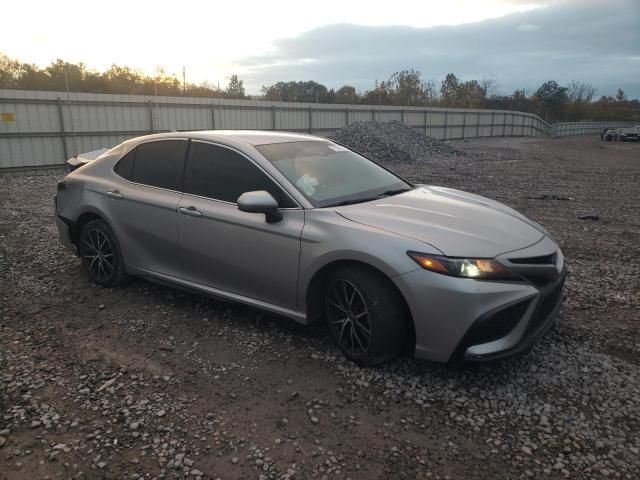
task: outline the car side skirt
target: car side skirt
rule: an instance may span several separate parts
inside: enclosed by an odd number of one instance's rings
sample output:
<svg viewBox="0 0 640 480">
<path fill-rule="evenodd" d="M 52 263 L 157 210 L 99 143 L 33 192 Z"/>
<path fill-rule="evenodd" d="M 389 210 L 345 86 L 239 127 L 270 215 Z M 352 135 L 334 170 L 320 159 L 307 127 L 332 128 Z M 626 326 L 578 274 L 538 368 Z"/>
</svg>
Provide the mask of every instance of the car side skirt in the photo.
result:
<svg viewBox="0 0 640 480">
<path fill-rule="evenodd" d="M 146 278 L 150 281 L 189 290 L 198 293 L 214 297 L 237 302 L 287 317 L 305 325 L 309 323 L 305 313 L 238 294 L 214 288 L 204 285 L 179 278 L 127 265 L 127 269 L 128 273 Z"/>
</svg>

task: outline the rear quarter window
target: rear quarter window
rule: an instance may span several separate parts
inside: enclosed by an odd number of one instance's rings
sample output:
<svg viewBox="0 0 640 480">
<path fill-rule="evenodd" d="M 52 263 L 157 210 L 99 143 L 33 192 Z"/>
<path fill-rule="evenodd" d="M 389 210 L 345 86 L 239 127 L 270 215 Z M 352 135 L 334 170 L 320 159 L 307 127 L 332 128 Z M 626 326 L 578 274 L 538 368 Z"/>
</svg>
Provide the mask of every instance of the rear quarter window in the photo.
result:
<svg viewBox="0 0 640 480">
<path fill-rule="evenodd" d="M 125 179 L 130 180 L 132 179 L 133 167 L 135 157 L 136 149 L 133 149 L 118 161 L 114 168 L 115 173 Z"/>
</svg>

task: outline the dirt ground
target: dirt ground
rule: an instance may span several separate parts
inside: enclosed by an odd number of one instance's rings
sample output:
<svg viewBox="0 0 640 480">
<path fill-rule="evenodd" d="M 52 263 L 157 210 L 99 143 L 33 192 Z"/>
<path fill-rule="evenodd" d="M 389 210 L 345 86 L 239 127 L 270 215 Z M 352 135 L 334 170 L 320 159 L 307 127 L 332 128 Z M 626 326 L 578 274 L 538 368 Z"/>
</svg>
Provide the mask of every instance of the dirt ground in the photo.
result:
<svg viewBox="0 0 640 480">
<path fill-rule="evenodd" d="M 450 144 L 471 154 L 393 168 L 413 181 L 448 186 L 483 194 L 512 206 L 544 225 L 561 244 L 570 270 L 559 324 L 527 355 L 481 366 L 453 367 L 404 358 L 375 369 L 362 369 L 342 359 L 323 325 L 307 327 L 239 305 L 185 293 L 137 280 L 125 288 L 107 289 L 90 284 L 77 259 L 59 245 L 51 209 L 57 176 L 0 177 L 0 479 L 89 478 L 368 479 L 640 478 L 640 144 L 604 144 L 594 137 L 549 140 L 524 138 L 457 141 Z"/>
</svg>

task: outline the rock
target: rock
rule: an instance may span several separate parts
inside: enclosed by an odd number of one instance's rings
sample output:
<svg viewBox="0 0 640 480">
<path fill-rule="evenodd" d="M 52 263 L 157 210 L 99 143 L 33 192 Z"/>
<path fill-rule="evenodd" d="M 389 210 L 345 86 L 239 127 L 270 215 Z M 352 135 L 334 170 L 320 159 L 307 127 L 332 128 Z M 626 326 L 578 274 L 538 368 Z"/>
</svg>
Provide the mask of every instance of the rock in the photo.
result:
<svg viewBox="0 0 640 480">
<path fill-rule="evenodd" d="M 315 424 L 318 424 L 319 423 L 319 419 L 315 416 L 311 416 L 310 419 L 311 422 Z"/>
<path fill-rule="evenodd" d="M 97 464 L 97 465 L 99 469 L 104 469 L 107 465 L 107 463 L 103 461 L 102 461 Z"/>
<path fill-rule="evenodd" d="M 526 446 L 522 446 L 524 447 L 521 447 L 521 451 L 524 453 L 528 455 L 532 455 L 532 452 L 530 448 Z"/>
<path fill-rule="evenodd" d="M 109 380 L 108 380 L 102 384 L 102 386 L 97 389 L 97 392 L 100 392 L 104 390 L 114 384 L 116 380 L 116 378 L 114 378 Z"/>
<path fill-rule="evenodd" d="M 6 439 L 4 437 L 0 437 L 0 448 L 4 446 L 6 443 Z"/>
<path fill-rule="evenodd" d="M 159 417 L 162 417 L 166 415 L 166 411 L 164 409 L 160 409 L 162 410 L 157 411 L 156 415 Z"/>
<path fill-rule="evenodd" d="M 139 428 L 140 427 L 140 423 L 139 421 L 135 421 L 135 422 L 130 423 L 129 428 L 133 430 L 135 430 Z"/>
<path fill-rule="evenodd" d="M 237 464 L 239 461 L 238 457 L 232 457 L 231 461 L 233 464 Z"/>
<path fill-rule="evenodd" d="M 42 424 L 43 423 L 37 420 L 33 420 L 30 424 L 30 428 L 32 428 L 32 429 L 40 427 Z"/>
<path fill-rule="evenodd" d="M 197 469 L 193 469 L 190 471 L 190 475 L 200 477 L 204 475 L 205 474 L 201 471 Z"/>
<path fill-rule="evenodd" d="M 579 215 L 578 218 L 582 220 L 588 220 L 597 221 L 600 219 L 599 215 L 591 214 L 586 214 L 584 215 Z"/>
</svg>

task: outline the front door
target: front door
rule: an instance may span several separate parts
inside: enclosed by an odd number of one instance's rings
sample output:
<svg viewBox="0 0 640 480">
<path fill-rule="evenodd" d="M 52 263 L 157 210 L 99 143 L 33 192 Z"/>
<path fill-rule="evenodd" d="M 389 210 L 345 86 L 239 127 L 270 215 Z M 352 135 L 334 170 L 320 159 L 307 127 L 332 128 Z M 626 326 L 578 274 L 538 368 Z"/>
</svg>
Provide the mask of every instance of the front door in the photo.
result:
<svg viewBox="0 0 640 480">
<path fill-rule="evenodd" d="M 220 145 L 192 140 L 187 162 L 184 193 L 178 205 L 178 230 L 182 255 L 184 278 L 203 285 L 292 309 L 296 307 L 301 232 L 304 224 L 304 211 L 261 169 L 251 160 L 239 152 Z M 245 191 L 267 190 L 280 203 L 283 219 L 275 223 L 267 223 L 263 214 L 241 212 L 236 205 L 237 198 Z"/>
</svg>

